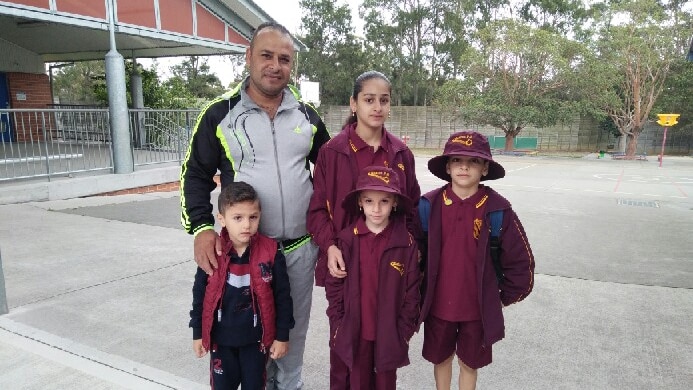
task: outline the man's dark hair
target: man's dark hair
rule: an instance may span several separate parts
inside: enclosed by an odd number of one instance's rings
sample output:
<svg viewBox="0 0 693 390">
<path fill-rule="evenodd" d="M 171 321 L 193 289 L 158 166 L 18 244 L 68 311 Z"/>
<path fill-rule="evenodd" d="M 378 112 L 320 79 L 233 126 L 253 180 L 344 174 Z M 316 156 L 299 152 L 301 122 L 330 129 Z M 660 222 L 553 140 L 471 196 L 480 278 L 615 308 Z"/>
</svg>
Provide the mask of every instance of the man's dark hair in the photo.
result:
<svg viewBox="0 0 693 390">
<path fill-rule="evenodd" d="M 250 48 L 252 49 L 254 45 L 255 40 L 258 34 L 263 30 L 267 29 L 271 29 L 276 31 L 291 38 L 293 38 L 291 34 L 285 26 L 276 22 L 264 22 L 257 27 L 254 32 L 250 42 Z"/>
<path fill-rule="evenodd" d="M 225 212 L 227 208 L 232 206 L 238 203 L 259 201 L 258 195 L 253 187 L 245 182 L 237 181 L 223 187 L 218 198 L 218 209 L 221 214 Z"/>
</svg>

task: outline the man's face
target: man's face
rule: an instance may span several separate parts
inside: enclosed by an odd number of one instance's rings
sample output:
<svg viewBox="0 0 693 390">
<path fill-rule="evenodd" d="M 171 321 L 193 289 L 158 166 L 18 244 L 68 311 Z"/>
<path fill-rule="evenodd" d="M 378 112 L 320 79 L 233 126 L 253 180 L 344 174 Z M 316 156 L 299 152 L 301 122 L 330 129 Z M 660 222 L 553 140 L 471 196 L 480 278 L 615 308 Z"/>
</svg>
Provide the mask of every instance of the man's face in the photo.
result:
<svg viewBox="0 0 693 390">
<path fill-rule="evenodd" d="M 266 97 L 270 98 L 278 96 L 288 84 L 291 71 L 293 64 L 294 52 L 293 43 L 290 37 L 268 27 L 257 34 L 252 48 L 247 48 L 246 53 L 246 62 L 249 68 L 250 78 L 250 88 Z"/>
</svg>

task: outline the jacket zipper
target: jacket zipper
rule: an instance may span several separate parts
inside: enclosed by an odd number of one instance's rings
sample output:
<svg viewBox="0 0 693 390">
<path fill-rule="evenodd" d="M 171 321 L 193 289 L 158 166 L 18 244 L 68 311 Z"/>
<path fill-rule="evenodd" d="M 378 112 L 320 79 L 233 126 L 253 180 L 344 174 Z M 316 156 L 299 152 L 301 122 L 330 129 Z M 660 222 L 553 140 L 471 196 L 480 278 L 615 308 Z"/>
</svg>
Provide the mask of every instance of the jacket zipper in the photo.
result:
<svg viewBox="0 0 693 390">
<path fill-rule="evenodd" d="M 279 190 L 279 197 L 281 204 L 281 224 L 282 228 L 281 233 L 281 237 L 286 238 L 284 236 L 286 232 L 285 229 L 285 210 L 281 172 L 279 164 L 277 146 L 277 141 L 275 127 L 274 123 L 274 119 L 270 118 L 268 114 L 268 117 L 270 121 L 273 141 L 275 161 L 275 165 L 276 167 L 278 180 Z M 279 115 L 279 107 L 275 117 Z"/>
</svg>

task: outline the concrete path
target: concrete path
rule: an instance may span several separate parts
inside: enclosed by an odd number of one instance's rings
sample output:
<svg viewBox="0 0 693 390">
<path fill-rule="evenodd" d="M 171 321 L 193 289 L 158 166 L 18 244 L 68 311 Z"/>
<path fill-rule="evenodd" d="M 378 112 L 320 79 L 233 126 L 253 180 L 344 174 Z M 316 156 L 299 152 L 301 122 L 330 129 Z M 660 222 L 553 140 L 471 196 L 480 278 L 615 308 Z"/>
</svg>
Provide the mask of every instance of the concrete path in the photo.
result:
<svg viewBox="0 0 693 390">
<path fill-rule="evenodd" d="M 693 389 L 693 242 L 693 159 L 668 157 L 662 169 L 653 161 L 626 161 L 499 156 L 508 177 L 489 184 L 512 202 L 525 226 L 535 254 L 537 269 L 534 291 L 526 301 L 506 309 L 506 339 L 494 345 L 494 364 L 480 371 L 478 389 Z M 0 209 L 0 249 L 9 313 L 0 317 L 0 389 L 207 389 L 207 360 L 192 357 L 191 333 L 187 326 L 195 264 L 192 260 L 192 239 L 179 226 L 179 200 L 176 192 L 2 205 Z M 326 303 L 322 289 L 316 288 L 304 370 L 305 390 L 328 389 L 328 369 Z M 411 365 L 398 371 L 400 389 L 433 389 L 432 367 L 420 357 L 422 337 L 418 333 L 411 343 Z M 427 156 L 417 157 L 417 174 L 424 192 L 442 184 L 426 170 Z M 2 183 L 0 191 L 18 191 Z"/>
</svg>

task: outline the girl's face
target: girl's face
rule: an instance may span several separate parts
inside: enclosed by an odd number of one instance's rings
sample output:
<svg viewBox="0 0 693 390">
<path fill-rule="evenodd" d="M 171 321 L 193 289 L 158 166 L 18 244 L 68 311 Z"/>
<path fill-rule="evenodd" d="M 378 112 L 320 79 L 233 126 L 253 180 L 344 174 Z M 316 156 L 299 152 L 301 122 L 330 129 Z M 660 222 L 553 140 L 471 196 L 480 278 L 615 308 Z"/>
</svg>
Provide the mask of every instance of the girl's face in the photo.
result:
<svg viewBox="0 0 693 390">
<path fill-rule="evenodd" d="M 396 198 L 394 194 L 382 191 L 369 190 L 365 190 L 360 193 L 358 202 L 360 207 L 362 208 L 366 219 L 366 224 L 373 233 L 378 233 L 385 229 L 389 221 L 389 217 L 393 209 L 397 204 Z"/>
<path fill-rule="evenodd" d="M 386 81 L 380 78 L 373 78 L 363 82 L 361 91 L 358 95 L 356 101 L 351 96 L 350 101 L 351 110 L 356 113 L 357 121 L 357 126 L 377 130 L 381 129 L 390 112 L 390 84 Z"/>
<path fill-rule="evenodd" d="M 453 156 L 448 159 L 446 170 L 451 177 L 452 187 L 464 190 L 472 190 L 478 187 L 482 176 L 488 174 L 489 165 L 488 161 L 478 157 L 458 156 Z"/>
</svg>

